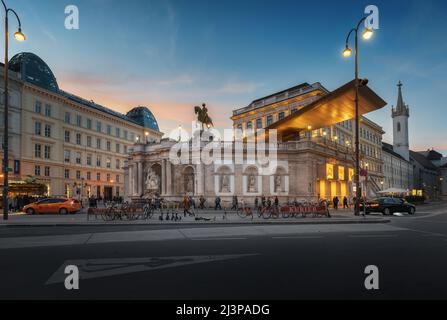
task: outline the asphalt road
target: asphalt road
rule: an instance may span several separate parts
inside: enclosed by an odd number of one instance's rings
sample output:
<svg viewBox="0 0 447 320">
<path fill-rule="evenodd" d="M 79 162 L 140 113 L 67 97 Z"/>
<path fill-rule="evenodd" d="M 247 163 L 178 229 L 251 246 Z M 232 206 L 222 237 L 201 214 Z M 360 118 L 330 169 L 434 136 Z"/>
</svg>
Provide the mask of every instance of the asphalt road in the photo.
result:
<svg viewBox="0 0 447 320">
<path fill-rule="evenodd" d="M 130 299 L 134 298 L 163 299 L 341 299 L 349 298 L 372 299 L 432 299 L 447 298 L 447 205 L 445 203 L 420 208 L 422 212 L 414 217 L 393 217 L 391 223 L 383 226 L 370 226 L 347 225 L 333 231 L 320 226 L 305 226 L 304 232 L 269 234 L 232 235 L 230 231 L 238 227 L 234 226 L 223 227 L 220 232 L 228 231 L 228 236 L 199 236 L 159 241 L 133 241 L 103 242 L 84 244 L 0 249 L 0 299 L 33 298 L 44 299 L 49 298 L 64 299 L 109 298 Z M 27 236 L 80 235 L 88 233 L 123 232 L 128 233 L 157 231 L 157 226 L 119 227 L 104 227 L 0 228 L 0 241 Z M 64 267 L 68 264 L 76 264 L 81 271 L 80 290 L 66 290 L 64 284 Z M 364 270 L 367 265 L 376 265 L 379 270 L 379 290 L 366 290 L 364 286 L 365 275 Z M 197 232 L 207 232 L 203 226 Z"/>
</svg>

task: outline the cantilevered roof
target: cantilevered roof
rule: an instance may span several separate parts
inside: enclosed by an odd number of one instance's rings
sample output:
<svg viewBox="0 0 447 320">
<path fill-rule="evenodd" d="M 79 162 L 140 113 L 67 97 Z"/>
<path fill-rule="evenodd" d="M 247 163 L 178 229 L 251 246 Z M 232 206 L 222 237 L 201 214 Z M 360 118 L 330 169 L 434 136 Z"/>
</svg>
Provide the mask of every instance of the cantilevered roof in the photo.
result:
<svg viewBox="0 0 447 320">
<path fill-rule="evenodd" d="M 349 119 L 355 118 L 355 79 L 340 87 L 281 120 L 274 123 L 266 128 L 267 130 L 272 129 L 277 129 L 279 139 L 285 139 L 289 136 L 295 135 L 300 131 L 307 130 L 310 126 L 313 130 L 331 126 Z M 361 86 L 359 89 L 359 115 L 361 116 L 372 111 L 377 110 L 384 107 L 387 103 L 372 90 L 367 86 Z"/>
</svg>

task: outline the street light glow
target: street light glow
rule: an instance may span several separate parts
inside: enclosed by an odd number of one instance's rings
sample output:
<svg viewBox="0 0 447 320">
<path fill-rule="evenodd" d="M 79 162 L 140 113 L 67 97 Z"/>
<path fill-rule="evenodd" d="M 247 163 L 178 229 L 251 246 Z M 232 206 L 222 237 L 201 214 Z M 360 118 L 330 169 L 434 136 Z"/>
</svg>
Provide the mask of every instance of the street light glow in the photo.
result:
<svg viewBox="0 0 447 320">
<path fill-rule="evenodd" d="M 363 39 L 368 40 L 373 36 L 373 30 L 369 28 L 365 28 L 365 29 L 362 34 Z"/>
<path fill-rule="evenodd" d="M 14 37 L 17 41 L 22 42 L 26 40 L 26 37 L 22 32 L 20 27 L 17 32 L 14 33 Z"/>
<path fill-rule="evenodd" d="M 347 45 L 343 52 L 343 56 L 347 58 L 351 56 L 352 55 L 352 51 Z"/>
</svg>

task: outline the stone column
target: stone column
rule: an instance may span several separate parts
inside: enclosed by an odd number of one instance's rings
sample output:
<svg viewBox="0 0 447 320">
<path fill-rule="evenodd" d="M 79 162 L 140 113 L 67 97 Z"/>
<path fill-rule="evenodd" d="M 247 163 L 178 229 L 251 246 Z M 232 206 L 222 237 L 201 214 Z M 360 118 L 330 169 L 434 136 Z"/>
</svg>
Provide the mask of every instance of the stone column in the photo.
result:
<svg viewBox="0 0 447 320">
<path fill-rule="evenodd" d="M 142 163 L 140 160 L 137 164 L 138 177 L 137 182 L 137 192 L 138 196 L 141 196 L 143 192 L 143 172 Z"/>
<path fill-rule="evenodd" d="M 204 195 L 205 192 L 204 187 L 204 165 L 201 163 L 196 165 L 196 171 L 197 189 L 197 195 Z"/>
<path fill-rule="evenodd" d="M 172 194 L 172 185 L 171 187 L 172 179 L 171 166 L 172 166 L 170 161 L 168 160 L 166 160 L 166 194 L 167 196 L 171 196 Z"/>
<path fill-rule="evenodd" d="M 133 166 L 129 164 L 128 167 L 128 171 L 127 186 L 128 194 L 129 196 L 133 196 L 134 191 L 133 188 Z"/>
<path fill-rule="evenodd" d="M 161 163 L 161 193 L 162 195 L 166 195 L 166 159 L 163 159 Z"/>
</svg>

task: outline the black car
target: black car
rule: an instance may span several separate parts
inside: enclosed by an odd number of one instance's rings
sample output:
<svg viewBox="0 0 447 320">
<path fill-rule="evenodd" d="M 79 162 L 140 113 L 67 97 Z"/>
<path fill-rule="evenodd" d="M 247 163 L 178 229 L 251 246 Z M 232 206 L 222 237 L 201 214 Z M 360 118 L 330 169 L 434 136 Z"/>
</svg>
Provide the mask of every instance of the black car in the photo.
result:
<svg viewBox="0 0 447 320">
<path fill-rule="evenodd" d="M 374 199 L 367 201 L 366 206 L 366 213 L 377 212 L 383 213 L 385 215 L 391 215 L 397 212 L 406 212 L 412 215 L 416 212 L 416 206 L 408 202 L 404 199 L 400 198 L 383 197 L 381 198 Z M 363 203 L 360 204 L 360 208 L 363 212 Z"/>
</svg>

